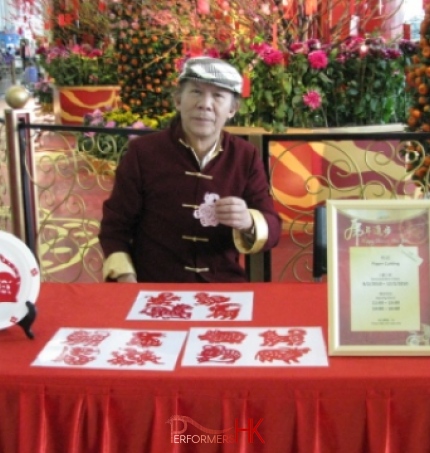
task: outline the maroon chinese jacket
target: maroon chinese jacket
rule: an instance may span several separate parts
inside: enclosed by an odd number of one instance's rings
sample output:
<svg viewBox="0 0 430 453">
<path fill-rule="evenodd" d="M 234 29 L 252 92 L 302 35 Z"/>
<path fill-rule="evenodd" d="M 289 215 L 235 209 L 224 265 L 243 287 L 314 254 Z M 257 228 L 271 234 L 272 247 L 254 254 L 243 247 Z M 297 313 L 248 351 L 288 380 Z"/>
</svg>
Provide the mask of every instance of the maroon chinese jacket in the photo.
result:
<svg viewBox="0 0 430 453">
<path fill-rule="evenodd" d="M 246 282 L 245 272 L 239 263 L 239 253 L 234 244 L 231 228 L 223 225 L 204 227 L 192 213 L 204 202 L 205 193 L 215 193 L 221 197 L 232 196 L 243 198 L 251 209 L 259 210 L 268 224 L 268 239 L 261 250 L 268 250 L 277 244 L 281 230 L 281 221 L 274 208 L 262 162 L 255 147 L 243 139 L 224 132 L 221 145 L 222 151 L 201 170 L 193 152 L 181 141 L 182 133 L 180 125 L 172 126 L 168 129 L 131 140 L 127 152 L 117 168 L 115 184 L 110 198 L 104 202 L 99 240 L 106 258 L 114 252 L 125 252 L 131 256 L 139 282 Z"/>
</svg>

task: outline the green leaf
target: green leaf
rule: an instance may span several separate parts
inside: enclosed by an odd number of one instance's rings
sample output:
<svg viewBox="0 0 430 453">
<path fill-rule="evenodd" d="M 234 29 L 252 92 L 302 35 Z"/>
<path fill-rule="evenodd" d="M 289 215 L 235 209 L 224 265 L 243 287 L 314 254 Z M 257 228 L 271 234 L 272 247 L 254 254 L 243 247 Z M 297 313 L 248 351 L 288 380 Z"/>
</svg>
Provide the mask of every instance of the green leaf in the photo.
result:
<svg viewBox="0 0 430 453">
<path fill-rule="evenodd" d="M 264 97 L 268 104 L 272 107 L 276 104 L 274 104 L 273 96 L 272 92 L 268 90 L 265 90 L 264 93 Z"/>
<path fill-rule="evenodd" d="M 332 83 L 332 79 L 331 81 L 323 72 L 320 72 L 319 75 L 319 79 L 325 83 L 327 84 L 331 84 Z"/>
<path fill-rule="evenodd" d="M 302 95 L 299 96 L 297 95 L 292 98 L 292 105 L 295 106 L 296 106 L 302 103 Z"/>
</svg>

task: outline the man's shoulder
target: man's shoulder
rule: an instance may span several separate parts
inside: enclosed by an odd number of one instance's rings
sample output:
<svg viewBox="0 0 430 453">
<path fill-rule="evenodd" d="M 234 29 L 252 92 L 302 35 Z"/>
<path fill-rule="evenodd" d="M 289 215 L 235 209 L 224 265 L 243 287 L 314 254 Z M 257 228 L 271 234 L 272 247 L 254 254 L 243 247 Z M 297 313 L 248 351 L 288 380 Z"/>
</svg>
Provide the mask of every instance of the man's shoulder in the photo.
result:
<svg viewBox="0 0 430 453">
<path fill-rule="evenodd" d="M 163 143 L 169 141 L 169 134 L 167 130 L 163 129 L 164 130 L 149 130 L 146 134 L 133 138 L 130 142 L 130 148 L 137 150 L 149 150 L 153 148 L 158 147 Z"/>
<path fill-rule="evenodd" d="M 241 151 L 245 153 L 253 153 L 256 151 L 256 147 L 252 143 L 248 141 L 244 138 L 226 131 L 223 131 L 223 142 L 224 148 L 228 150 L 228 149 L 232 150 L 236 152 Z"/>
</svg>

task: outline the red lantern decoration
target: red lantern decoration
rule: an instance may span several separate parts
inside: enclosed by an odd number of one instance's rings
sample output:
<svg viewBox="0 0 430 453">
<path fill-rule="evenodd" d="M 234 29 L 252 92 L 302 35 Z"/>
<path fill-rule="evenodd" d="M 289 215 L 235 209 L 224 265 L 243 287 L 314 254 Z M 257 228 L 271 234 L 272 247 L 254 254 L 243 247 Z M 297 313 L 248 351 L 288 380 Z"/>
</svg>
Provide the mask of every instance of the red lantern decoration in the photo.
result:
<svg viewBox="0 0 430 453">
<path fill-rule="evenodd" d="M 403 38 L 409 40 L 411 39 L 411 25 L 409 24 L 403 24 Z"/>
<path fill-rule="evenodd" d="M 245 98 L 250 97 L 251 93 L 251 81 L 248 74 L 246 73 L 245 72 L 242 76 L 243 81 L 242 88 L 242 97 Z"/>
<path fill-rule="evenodd" d="M 317 11 L 317 1 L 315 0 L 305 0 L 305 5 L 304 3 L 305 9 L 305 15 L 309 16 L 315 14 Z"/>
<path fill-rule="evenodd" d="M 283 1 L 283 14 L 284 18 L 289 20 L 293 19 L 296 11 L 297 11 L 297 7 L 296 2 L 295 0 L 288 0 L 284 3 Z"/>
<path fill-rule="evenodd" d="M 188 44 L 188 49 L 190 53 L 191 57 L 200 56 L 202 55 L 203 49 L 203 37 L 199 35 L 190 38 Z"/>
</svg>

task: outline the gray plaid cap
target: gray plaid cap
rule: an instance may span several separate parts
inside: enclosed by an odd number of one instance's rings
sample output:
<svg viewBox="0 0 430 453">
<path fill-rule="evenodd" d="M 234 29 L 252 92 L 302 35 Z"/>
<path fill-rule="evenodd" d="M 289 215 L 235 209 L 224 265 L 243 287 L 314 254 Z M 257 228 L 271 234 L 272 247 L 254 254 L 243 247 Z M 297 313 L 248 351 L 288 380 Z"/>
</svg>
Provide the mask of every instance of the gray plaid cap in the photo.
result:
<svg viewBox="0 0 430 453">
<path fill-rule="evenodd" d="M 186 80 L 190 80 L 214 85 L 228 90 L 241 95 L 242 89 L 242 78 L 239 72 L 230 64 L 222 60 L 203 56 L 188 59 L 185 63 L 182 72 L 179 76 L 179 82 Z"/>
</svg>

